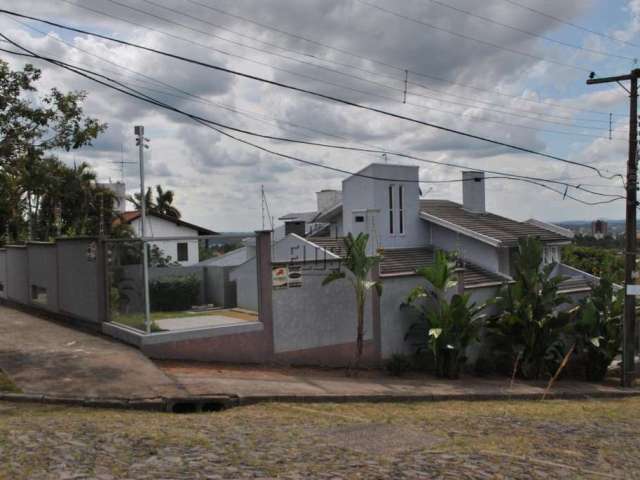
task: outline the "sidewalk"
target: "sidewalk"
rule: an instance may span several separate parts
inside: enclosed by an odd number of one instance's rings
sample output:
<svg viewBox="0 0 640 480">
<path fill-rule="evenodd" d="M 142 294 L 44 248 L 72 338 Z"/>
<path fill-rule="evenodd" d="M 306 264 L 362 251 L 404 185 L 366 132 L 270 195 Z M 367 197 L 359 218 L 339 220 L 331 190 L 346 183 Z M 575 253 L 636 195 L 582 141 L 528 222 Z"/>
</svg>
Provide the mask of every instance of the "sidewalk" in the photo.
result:
<svg viewBox="0 0 640 480">
<path fill-rule="evenodd" d="M 540 399 L 547 385 L 547 381 L 535 382 L 516 381 L 513 388 L 509 388 L 510 379 L 501 377 L 495 378 L 466 377 L 459 380 L 444 380 L 429 376 L 416 375 L 411 378 L 390 377 L 379 371 L 362 372 L 358 378 L 346 377 L 343 370 L 304 368 L 279 368 L 166 362 L 155 362 L 188 393 L 194 396 L 215 394 L 237 396 L 242 405 L 264 401 L 393 401 L 484 400 L 503 399 Z M 614 383 L 600 384 L 563 380 L 555 384 L 548 398 L 584 398 L 617 397 L 640 395 L 640 388 L 622 389 Z"/>
<path fill-rule="evenodd" d="M 24 393 L 57 397 L 105 399 L 178 399 L 189 401 L 196 397 L 229 398 L 231 404 L 245 404 L 267 401 L 343 402 L 348 401 L 413 401 L 499 399 L 540 399 L 547 382 L 518 382 L 509 390 L 509 379 L 469 377 L 454 381 L 440 380 L 430 376 L 418 376 L 411 378 L 395 378 L 378 371 L 363 372 L 358 378 L 346 377 L 342 370 L 201 364 L 163 361 L 153 362 L 134 348 L 100 336 L 87 333 L 22 312 L 0 306 L 0 367 Z M 605 385 L 571 381 L 560 381 L 553 387 L 550 398 L 589 398 L 640 395 L 640 388 L 622 389 L 613 383 Z"/>
<path fill-rule="evenodd" d="M 0 367 L 23 392 L 29 394 L 45 394 L 54 396 L 139 399 L 148 398 L 184 396 L 184 392 L 150 360 L 137 350 L 108 338 L 87 333 L 19 311 L 0 306 Z"/>
</svg>

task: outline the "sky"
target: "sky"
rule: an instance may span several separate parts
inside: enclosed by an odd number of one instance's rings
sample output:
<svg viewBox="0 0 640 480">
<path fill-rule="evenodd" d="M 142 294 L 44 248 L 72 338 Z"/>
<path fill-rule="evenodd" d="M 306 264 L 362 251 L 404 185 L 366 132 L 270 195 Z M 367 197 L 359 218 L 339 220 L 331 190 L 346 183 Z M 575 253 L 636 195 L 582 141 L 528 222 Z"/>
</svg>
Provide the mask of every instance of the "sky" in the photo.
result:
<svg viewBox="0 0 640 480">
<path fill-rule="evenodd" d="M 569 164 L 330 101 L 37 22 L 0 14 L 0 30 L 15 42 L 37 53 L 109 76 L 178 109 L 228 125 L 266 135 L 398 152 L 426 160 L 558 180 L 611 196 L 598 196 L 572 188 L 566 193 L 587 202 L 610 201 L 625 193 L 617 173 L 625 173 L 628 144 L 628 94 L 617 84 L 588 86 L 585 82 L 591 72 L 600 77 L 623 74 L 636 67 L 640 51 L 640 0 L 483 0 L 99 0 L 0 0 L 2 8 L 113 37 L 394 113 L 589 165 L 593 168 Z M 130 193 L 140 188 L 133 125 L 144 125 L 150 146 L 145 158 L 146 185 L 160 185 L 175 192 L 175 203 L 186 220 L 219 231 L 244 231 L 262 228 L 261 185 L 272 217 L 316 209 L 315 192 L 327 188 L 339 189 L 347 175 L 273 155 L 224 136 L 187 117 L 135 99 L 40 60 L 30 60 L 44 71 L 38 86 L 41 94 L 52 88 L 87 91 L 83 112 L 108 124 L 108 130 L 91 145 L 73 152 L 55 152 L 67 163 L 87 161 L 103 180 L 124 180 Z M 490 211 L 520 220 L 532 217 L 548 221 L 624 218 L 624 200 L 587 206 L 564 196 L 564 186 L 548 184 L 557 192 L 521 181 L 487 179 L 487 206 Z M 380 155 L 281 142 L 237 134 L 241 138 L 280 153 L 354 173 L 370 163 L 386 161 Z M 423 197 L 461 200 L 461 169 L 388 155 L 387 162 L 419 166 Z M 27 59 L 0 52 L 0 57 L 18 70 Z"/>
</svg>

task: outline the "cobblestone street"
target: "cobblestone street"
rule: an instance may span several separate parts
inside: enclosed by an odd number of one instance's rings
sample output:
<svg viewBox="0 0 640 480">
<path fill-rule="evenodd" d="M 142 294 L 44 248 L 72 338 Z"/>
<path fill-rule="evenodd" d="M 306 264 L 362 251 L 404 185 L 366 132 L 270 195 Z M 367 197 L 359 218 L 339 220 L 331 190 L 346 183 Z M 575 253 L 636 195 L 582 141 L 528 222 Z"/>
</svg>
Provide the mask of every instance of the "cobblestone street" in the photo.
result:
<svg viewBox="0 0 640 480">
<path fill-rule="evenodd" d="M 640 421 L 635 413 L 640 409 L 640 399 L 606 401 L 468 402 L 400 404 L 266 404 L 214 413 L 183 415 L 0 403 L 0 479 L 121 479 L 191 479 L 282 478 L 286 479 L 321 478 L 331 479 L 372 478 L 414 479 L 430 478 L 473 479 L 496 478 L 637 478 L 640 470 Z"/>
</svg>

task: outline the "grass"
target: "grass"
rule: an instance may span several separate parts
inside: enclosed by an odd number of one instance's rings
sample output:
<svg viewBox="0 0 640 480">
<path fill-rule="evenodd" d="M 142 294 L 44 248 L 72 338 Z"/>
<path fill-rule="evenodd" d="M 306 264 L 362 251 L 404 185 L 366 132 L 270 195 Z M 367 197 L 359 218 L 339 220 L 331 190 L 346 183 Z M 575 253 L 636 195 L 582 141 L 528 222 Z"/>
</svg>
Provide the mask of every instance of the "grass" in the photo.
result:
<svg viewBox="0 0 640 480">
<path fill-rule="evenodd" d="M 265 477 L 316 478 L 322 475 L 350 478 L 634 478 L 640 468 L 640 419 L 628 413 L 640 411 L 640 398 L 621 400 L 498 402 L 469 402 L 350 404 L 264 404 L 211 414 L 176 415 L 4 403 L 0 403 L 0 446 L 7 461 L 0 464 L 0 478 L 57 478 L 59 465 L 66 468 L 65 474 L 94 476 L 192 478 L 200 477 L 244 478 Z"/>
<path fill-rule="evenodd" d="M 195 312 L 191 311 L 161 312 L 151 312 L 151 332 L 157 332 L 164 331 L 157 325 L 156 321 L 165 319 L 184 318 L 189 318 L 201 316 L 209 316 L 221 313 L 215 310 L 213 311 L 199 311 Z M 114 315 L 113 321 L 139 330 L 145 331 L 144 313 L 135 313 L 137 314 Z M 249 320 L 251 316 L 245 313 L 224 309 L 224 316 L 245 320 Z"/>
<path fill-rule="evenodd" d="M 9 393 L 21 393 L 21 391 L 9 378 L 1 369 L 0 372 L 0 392 Z"/>
</svg>

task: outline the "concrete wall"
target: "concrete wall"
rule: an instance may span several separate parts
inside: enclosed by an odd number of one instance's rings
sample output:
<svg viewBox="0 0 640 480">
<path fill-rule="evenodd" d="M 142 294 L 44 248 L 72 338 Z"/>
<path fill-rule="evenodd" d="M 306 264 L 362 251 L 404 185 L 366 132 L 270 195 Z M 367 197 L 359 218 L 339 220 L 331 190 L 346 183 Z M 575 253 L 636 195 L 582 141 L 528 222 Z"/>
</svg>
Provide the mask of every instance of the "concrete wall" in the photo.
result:
<svg viewBox="0 0 640 480">
<path fill-rule="evenodd" d="M 490 271 L 495 272 L 500 271 L 500 250 L 495 247 L 445 228 L 428 222 L 423 222 L 431 224 L 431 243 L 436 247 L 449 252 L 455 251 L 459 251 L 463 258 Z M 503 264 L 505 263 L 503 258 Z"/>
<path fill-rule="evenodd" d="M 402 304 L 411 290 L 416 287 L 424 284 L 425 280 L 418 276 L 386 278 L 383 282 L 383 292 L 380 301 L 381 345 L 381 359 L 387 359 L 394 354 L 409 354 L 415 352 L 415 347 L 405 337 L 412 323 L 419 319 L 417 313 L 412 308 L 400 308 Z M 471 294 L 472 301 L 481 304 L 494 297 L 498 291 L 498 287 L 470 289 L 466 291 Z"/>
<path fill-rule="evenodd" d="M 352 176 L 343 181 L 343 234 L 350 232 L 355 235 L 364 230 L 370 233 L 372 248 L 382 247 L 387 248 L 404 248 L 424 246 L 428 245 L 428 225 L 419 216 L 419 204 L 418 167 L 401 165 L 371 164 L 359 173 L 366 175 L 391 179 L 395 181 L 382 181 L 356 176 Z M 398 188 L 401 184 L 404 190 L 404 233 L 399 234 L 399 211 L 394 209 L 394 233 L 390 234 L 389 193 L 389 186 L 393 186 L 394 190 L 393 202 L 396 208 L 398 204 Z M 366 222 L 362 223 L 355 222 L 355 217 L 361 215 L 368 210 Z"/>
<path fill-rule="evenodd" d="M 146 219 L 145 228 L 147 237 L 197 237 L 198 233 L 196 230 L 176 224 L 167 220 L 150 215 Z M 170 256 L 172 261 L 178 262 L 178 249 L 177 247 L 178 243 L 188 243 L 188 260 L 179 263 L 184 266 L 188 266 L 193 265 L 199 262 L 199 241 L 195 238 L 194 240 L 176 241 L 160 241 L 154 242 L 163 252 L 164 255 Z M 140 220 L 137 219 L 130 223 L 135 233 L 139 236 L 141 229 Z"/>
<path fill-rule="evenodd" d="M 8 246 L 6 250 L 7 254 L 7 278 L 8 282 L 7 293 L 7 299 L 27 305 L 30 301 L 28 271 L 28 257 L 27 248 L 23 246 Z"/>
<path fill-rule="evenodd" d="M 210 303 L 216 306 L 233 307 L 237 307 L 237 301 L 236 286 L 230 279 L 230 273 L 234 267 L 206 267 L 204 270 L 205 286 L 205 303 Z"/>
<path fill-rule="evenodd" d="M 232 269 L 229 275 L 230 281 L 235 283 L 236 289 L 237 306 L 249 310 L 258 311 L 258 294 L 257 271 L 257 265 L 256 256 L 250 260 L 239 266 Z"/>
<path fill-rule="evenodd" d="M 7 253 L 5 249 L 0 249 L 0 298 L 7 299 L 7 290 L 8 286 L 7 281 Z"/>
<path fill-rule="evenodd" d="M 303 270 L 302 287 L 275 289 L 273 293 L 274 339 L 274 347 L 276 354 L 286 352 L 298 351 L 347 344 L 354 344 L 356 337 L 356 306 L 354 290 L 348 280 L 339 280 L 323 287 L 321 283 L 330 270 L 313 269 L 313 265 L 309 265 L 307 270 Z M 373 332 L 371 302 L 367 302 L 365 310 L 365 340 L 373 340 Z M 329 268 L 335 268 L 338 264 L 332 264 Z M 332 360 L 327 357 L 327 364 Z"/>
<path fill-rule="evenodd" d="M 57 244 L 58 257 L 59 303 L 60 311 L 74 317 L 96 323 L 105 320 L 106 306 L 106 294 L 103 258 L 99 244 L 96 239 L 58 239 Z M 95 258 L 88 254 L 91 245 L 96 245 L 97 249 Z"/>
<path fill-rule="evenodd" d="M 44 308 L 51 311 L 56 312 L 59 310 L 58 297 L 58 276 L 57 247 L 55 243 L 43 244 L 29 244 L 27 249 L 28 255 L 30 300 L 32 305 Z M 46 292 L 46 297 L 38 296 L 34 296 L 36 289 L 44 289 Z"/>
</svg>

